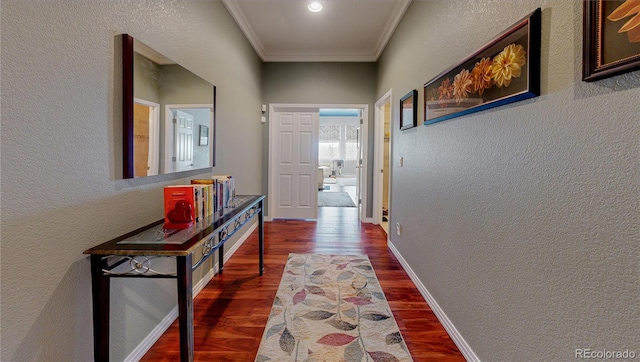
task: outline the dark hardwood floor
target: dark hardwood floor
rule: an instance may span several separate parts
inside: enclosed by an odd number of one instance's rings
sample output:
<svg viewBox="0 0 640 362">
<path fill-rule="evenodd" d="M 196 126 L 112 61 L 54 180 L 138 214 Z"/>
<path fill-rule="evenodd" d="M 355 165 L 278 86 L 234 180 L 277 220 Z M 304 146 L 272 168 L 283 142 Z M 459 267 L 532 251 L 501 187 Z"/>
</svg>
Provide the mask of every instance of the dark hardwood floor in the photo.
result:
<svg viewBox="0 0 640 362">
<path fill-rule="evenodd" d="M 265 273 L 260 277 L 257 271 L 257 232 L 253 233 L 225 265 L 223 273 L 215 276 L 194 300 L 194 326 L 195 361 L 254 361 L 255 357 L 288 254 L 297 253 L 368 254 L 406 343 L 415 361 L 464 361 L 463 357 L 386 244 L 386 235 L 382 228 L 376 225 L 359 223 L 355 208 L 320 208 L 318 221 L 302 221 L 280 220 L 265 223 Z M 179 361 L 179 344 L 177 320 L 146 354 L 142 361 Z"/>
</svg>

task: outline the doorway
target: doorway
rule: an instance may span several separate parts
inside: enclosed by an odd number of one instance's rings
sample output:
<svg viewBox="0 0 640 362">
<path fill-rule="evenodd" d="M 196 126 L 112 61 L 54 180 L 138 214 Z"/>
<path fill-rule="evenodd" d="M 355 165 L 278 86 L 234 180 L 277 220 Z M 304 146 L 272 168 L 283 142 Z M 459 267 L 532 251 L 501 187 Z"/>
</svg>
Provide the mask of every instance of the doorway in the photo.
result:
<svg viewBox="0 0 640 362">
<path fill-rule="evenodd" d="M 159 146 L 158 142 L 159 138 L 159 104 L 141 99 L 135 97 L 134 102 L 134 148 L 136 151 L 134 157 L 134 173 L 135 177 L 158 175 L 159 156 Z"/>
<path fill-rule="evenodd" d="M 310 218 L 317 218 L 318 207 L 317 202 L 320 191 L 324 192 L 325 186 L 329 186 L 327 191 L 332 190 L 332 184 L 325 184 L 325 178 L 329 181 L 335 180 L 334 188 L 344 187 L 355 205 L 351 208 L 359 221 L 366 219 L 366 210 L 367 200 L 361 195 L 366 195 L 367 179 L 367 144 L 368 122 L 363 121 L 368 119 L 368 104 L 269 104 L 269 175 L 268 195 L 269 199 L 267 220 L 282 218 L 307 218 L 298 213 L 293 216 L 281 208 L 277 198 L 282 195 L 283 180 L 288 180 L 290 176 L 282 172 L 279 167 L 279 156 L 282 152 L 282 147 L 287 146 L 287 151 L 294 155 L 301 151 L 293 144 L 283 143 L 278 135 L 282 132 L 280 119 L 282 111 L 295 112 L 314 111 L 319 116 L 322 108 L 323 113 L 330 111 L 337 112 L 355 111 L 360 125 L 349 129 L 350 135 L 349 140 L 345 139 L 344 150 L 347 154 L 336 153 L 326 161 L 324 156 L 322 161 L 318 158 L 319 136 L 315 138 L 316 154 L 313 167 L 314 171 L 313 175 L 308 174 L 307 178 L 310 182 L 309 190 L 315 197 L 315 216 Z M 340 145 L 329 144 L 324 146 L 337 151 Z M 319 121 L 315 129 L 317 135 L 320 131 L 320 126 Z M 302 187 L 298 189 L 298 194 L 303 191 Z M 354 131 L 358 141 L 353 139 Z M 347 132 L 346 127 L 341 132 Z M 358 155 L 354 160 L 353 154 Z"/>
<path fill-rule="evenodd" d="M 392 99 L 392 91 L 390 90 L 375 103 L 374 137 L 374 148 L 375 152 L 374 161 L 373 198 L 373 220 L 374 224 L 379 224 L 389 235 L 389 221 L 391 216 L 390 203 L 391 196 L 390 191 L 391 176 L 390 171 L 392 126 L 391 125 Z"/>
<path fill-rule="evenodd" d="M 356 109 L 333 109 L 321 108 L 320 113 L 320 122 L 318 162 L 318 207 L 357 207 L 360 199 L 360 187 L 359 183 L 362 157 L 361 146 L 362 110 Z"/>
</svg>

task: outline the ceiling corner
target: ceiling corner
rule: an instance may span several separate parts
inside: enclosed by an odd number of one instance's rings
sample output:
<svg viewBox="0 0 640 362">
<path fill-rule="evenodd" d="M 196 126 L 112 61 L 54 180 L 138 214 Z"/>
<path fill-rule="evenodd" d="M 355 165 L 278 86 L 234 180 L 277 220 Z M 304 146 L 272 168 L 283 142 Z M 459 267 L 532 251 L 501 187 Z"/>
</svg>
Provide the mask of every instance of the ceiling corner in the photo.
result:
<svg viewBox="0 0 640 362">
<path fill-rule="evenodd" d="M 402 0 L 397 2 L 393 9 L 388 21 L 374 50 L 375 59 L 377 60 L 381 55 L 407 10 L 410 5 L 412 0 Z"/>
<path fill-rule="evenodd" d="M 265 62 L 375 62 L 376 60 L 373 55 L 365 54 L 354 55 L 334 54 L 315 54 L 311 55 L 305 54 L 269 54 L 262 60 Z"/>
<path fill-rule="evenodd" d="M 266 56 L 265 48 L 248 20 L 240 6 L 236 0 L 221 0 L 241 30 L 256 52 L 260 59 L 264 61 Z"/>
</svg>

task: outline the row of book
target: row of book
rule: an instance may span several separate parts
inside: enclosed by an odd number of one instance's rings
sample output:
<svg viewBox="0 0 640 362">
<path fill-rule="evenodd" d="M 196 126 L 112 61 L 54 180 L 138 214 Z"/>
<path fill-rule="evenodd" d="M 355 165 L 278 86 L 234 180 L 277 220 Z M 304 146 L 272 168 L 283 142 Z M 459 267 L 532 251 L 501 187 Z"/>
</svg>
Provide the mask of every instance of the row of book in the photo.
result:
<svg viewBox="0 0 640 362">
<path fill-rule="evenodd" d="M 179 185 L 165 186 L 164 191 L 164 201 L 165 229 L 178 229 L 187 228 L 195 223 L 200 222 L 208 217 L 217 213 L 223 213 L 224 208 L 232 207 L 235 196 L 235 179 L 230 175 L 214 175 L 209 179 L 192 179 L 190 184 L 186 185 Z"/>
</svg>

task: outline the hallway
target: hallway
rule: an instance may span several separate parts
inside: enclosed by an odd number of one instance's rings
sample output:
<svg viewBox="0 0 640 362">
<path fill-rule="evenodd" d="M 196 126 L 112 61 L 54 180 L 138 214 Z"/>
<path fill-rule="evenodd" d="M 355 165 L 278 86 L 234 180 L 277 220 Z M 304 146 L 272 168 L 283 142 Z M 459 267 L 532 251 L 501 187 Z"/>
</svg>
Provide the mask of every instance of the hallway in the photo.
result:
<svg viewBox="0 0 640 362">
<path fill-rule="evenodd" d="M 282 220 L 265 223 L 265 273 L 261 278 L 257 272 L 257 235 L 255 231 L 225 265 L 223 274 L 214 276 L 211 281 L 194 300 L 195 360 L 222 361 L 253 361 L 263 332 L 288 254 L 300 253 L 367 254 L 370 259 L 406 343 L 415 361 L 435 360 L 464 361 L 463 357 L 386 244 L 386 236 L 380 227 L 372 224 L 361 224 L 357 218 L 357 208 L 341 208 L 325 207 L 319 209 L 318 221 L 304 221 Z M 143 361 L 179 360 L 178 331 L 176 321 L 144 356 Z"/>
</svg>

